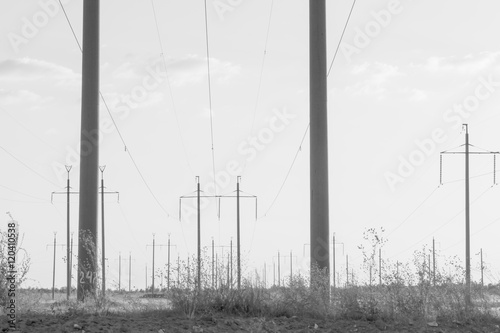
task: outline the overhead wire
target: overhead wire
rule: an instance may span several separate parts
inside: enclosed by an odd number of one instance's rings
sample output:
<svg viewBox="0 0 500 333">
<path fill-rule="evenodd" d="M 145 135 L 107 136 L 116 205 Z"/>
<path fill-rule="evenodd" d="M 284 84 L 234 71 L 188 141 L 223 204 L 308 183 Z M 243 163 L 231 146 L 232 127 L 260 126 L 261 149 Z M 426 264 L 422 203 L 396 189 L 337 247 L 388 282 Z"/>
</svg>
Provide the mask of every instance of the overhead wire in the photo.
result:
<svg viewBox="0 0 500 333">
<path fill-rule="evenodd" d="M 284 179 L 284 180 L 278 191 L 277 195 L 275 197 L 272 202 L 274 204 L 278 197 L 281 192 L 282 187 L 283 188 L 294 165 L 298 155 L 302 148 L 302 144 L 309 130 L 310 126 L 310 124 L 309 123 L 304 132 L 302 141 L 298 148 L 294 158 L 289 168 L 288 167 L 288 172 Z M 337 56 L 338 52 L 337 52 L 342 42 L 345 32 L 350 20 L 354 7 L 356 3 L 356 0 L 354 0 L 349 14 L 344 26 L 344 28 L 341 35 L 337 45 L 336 51 L 331 62 L 330 69 L 327 73 L 327 78 L 329 77 L 330 71 Z M 266 215 L 269 211 L 269 208 L 266 213 Z"/>
<path fill-rule="evenodd" d="M 128 148 L 124 139 L 106 101 L 101 91 L 99 91 L 99 94 L 107 112 L 118 134 L 123 145 L 142 181 L 153 198 L 162 211 L 168 216 L 166 217 L 173 219 L 170 213 L 166 210 L 152 190 L 138 166 L 130 151 L 130 149 Z M 71 22 L 67 14 L 61 1 L 59 0 L 59 3 L 65 15 L 68 24 L 72 32 L 76 42 L 81 52 L 83 52 L 81 45 L 75 33 Z"/>
<path fill-rule="evenodd" d="M 252 120 L 250 132 L 251 137 L 253 133 L 255 124 L 256 116 L 260 100 L 261 91 L 263 75 L 267 53 L 267 50 L 270 30 L 272 19 L 274 0 L 271 0 L 270 12 L 268 20 L 266 36 L 264 46 L 264 51 L 262 57 L 260 72 L 258 84 L 257 91 L 256 99 L 254 107 Z M 242 170 L 242 175 L 245 170 L 247 165 L 247 161 L 245 161 Z"/>
<path fill-rule="evenodd" d="M 398 256 L 412 249 L 430 236 L 434 234 L 443 228 L 451 222 L 458 216 L 464 212 L 466 208 L 463 208 L 457 213 L 452 217 L 428 234 L 420 239 L 420 240 L 414 243 L 410 246 L 394 255 L 388 258 L 388 259 L 397 257 Z M 471 206 L 477 201 L 494 186 L 490 186 L 485 190 L 477 197 L 472 201 L 470 203 Z"/>
<path fill-rule="evenodd" d="M 210 125 L 211 147 L 212 159 L 212 163 L 214 182 L 216 179 L 215 157 L 214 142 L 214 132 L 213 121 L 212 98 L 211 80 L 210 61 L 210 51 L 209 53 L 210 47 L 209 41 L 208 18 L 207 5 L 207 1 L 205 0 L 204 3 L 205 30 L 206 50 L 207 65 L 208 85 L 208 99 L 209 105 Z M 215 195 L 217 195 L 217 186 L 214 186 Z"/>
<path fill-rule="evenodd" d="M 195 175 L 191 165 L 189 161 L 189 157 L 187 151 L 179 120 L 171 86 L 170 79 L 168 73 L 168 69 L 166 61 L 165 56 L 164 50 L 158 23 L 156 9 L 154 4 L 154 0 L 151 0 L 151 3 L 153 11 L 155 25 L 161 53 L 161 56 L 165 71 L 166 75 L 166 80 L 172 105 L 173 112 L 175 117 L 177 128 L 179 135 L 181 143 L 186 160 L 188 166 L 193 176 Z"/>
<path fill-rule="evenodd" d="M 2 146 L 0 146 L 0 149 L 10 156 L 25 167 L 26 168 L 39 177 L 49 183 L 57 187 L 60 187 L 49 179 L 44 176 L 32 168 L 13 154 L 7 150 Z"/>
</svg>

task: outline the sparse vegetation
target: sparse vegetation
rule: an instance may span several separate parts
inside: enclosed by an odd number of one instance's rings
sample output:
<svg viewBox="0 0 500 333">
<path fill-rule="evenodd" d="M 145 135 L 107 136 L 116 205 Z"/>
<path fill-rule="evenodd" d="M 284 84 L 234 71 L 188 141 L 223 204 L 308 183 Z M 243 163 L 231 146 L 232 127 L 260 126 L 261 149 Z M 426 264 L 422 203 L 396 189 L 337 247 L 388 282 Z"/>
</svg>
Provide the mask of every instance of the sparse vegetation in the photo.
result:
<svg viewBox="0 0 500 333">
<path fill-rule="evenodd" d="M 89 297 L 82 303 L 75 301 L 74 296 L 68 301 L 63 290 L 59 290 L 56 301 L 50 300 L 49 290 L 23 290 L 19 299 L 19 308 L 23 313 L 80 318 L 90 315 L 100 318 L 121 315 L 139 314 L 181 318 L 192 323 L 207 317 L 214 323 L 219 318 L 259 318 L 248 324 L 256 332 L 263 331 L 268 322 L 274 322 L 281 318 L 297 319 L 301 322 L 311 320 L 320 323 L 356 322 L 375 323 L 400 327 L 448 323 L 452 325 L 500 324 L 497 311 L 500 304 L 500 287 L 493 285 L 483 287 L 479 284 L 473 285 L 472 294 L 473 306 L 466 309 L 464 299 L 465 291 L 463 265 L 458 258 L 440 258 L 440 266 L 434 273 L 429 262 L 429 250 L 425 248 L 414 252 L 412 261 L 407 263 L 385 261 L 381 283 L 373 283 L 373 273 L 378 268 L 373 265 L 374 252 L 383 244 L 374 232 L 364 240 L 376 242 L 375 246 L 369 245 L 359 248 L 367 253 L 360 277 L 372 274 L 363 284 L 360 279 L 351 279 L 349 284 L 328 289 L 330 276 L 326 272 L 313 268 L 319 282 L 314 286 L 310 286 L 309 275 L 292 275 L 284 285 L 267 287 L 258 277 L 252 282 L 243 278 L 241 289 L 236 286 L 236 270 L 231 273 L 230 262 L 218 263 L 214 270 L 216 276 L 212 276 L 212 260 L 206 256 L 203 260 L 199 286 L 197 279 L 197 261 L 193 258 L 171 270 L 171 288 L 167 290 L 155 290 L 154 297 L 152 291 L 127 293 L 123 291 L 106 292 L 106 298 L 101 295 L 99 287 L 95 297 Z M 232 323 L 231 330 L 241 327 Z"/>
</svg>

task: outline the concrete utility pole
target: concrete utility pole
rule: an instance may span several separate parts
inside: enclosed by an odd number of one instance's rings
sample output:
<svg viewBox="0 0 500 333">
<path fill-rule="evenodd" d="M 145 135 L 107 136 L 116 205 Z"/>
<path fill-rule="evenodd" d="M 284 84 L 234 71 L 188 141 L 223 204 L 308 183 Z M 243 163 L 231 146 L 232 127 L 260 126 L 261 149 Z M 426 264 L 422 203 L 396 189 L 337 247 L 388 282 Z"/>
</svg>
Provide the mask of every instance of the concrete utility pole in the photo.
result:
<svg viewBox="0 0 500 333">
<path fill-rule="evenodd" d="M 83 7 L 82 93 L 81 132 L 80 163 L 80 184 L 79 217 L 79 238 L 78 261 L 79 273 L 77 295 L 78 301 L 84 301 L 86 296 L 95 296 L 96 292 L 97 272 L 97 219 L 98 211 L 97 207 L 99 143 L 99 21 L 99 14 L 100 0 L 84 0 Z"/>
<path fill-rule="evenodd" d="M 481 280 L 481 287 L 484 287 L 484 274 L 483 276 L 484 270 L 483 253 L 482 248 L 481 248 L 479 253 L 475 254 L 478 255 L 480 255 L 480 262 Z"/>
<path fill-rule="evenodd" d="M 335 278 L 336 270 L 336 246 L 337 244 L 342 245 L 342 256 L 344 253 L 344 243 L 342 242 L 336 242 L 335 233 L 333 233 L 332 253 L 333 260 L 332 265 L 333 263 L 333 287 L 335 290 L 336 286 Z"/>
<path fill-rule="evenodd" d="M 104 298 L 105 294 L 106 288 L 106 284 L 105 271 L 106 273 L 105 264 L 105 227 L 104 198 L 104 178 L 103 174 L 106 167 L 107 166 L 99 166 L 99 169 L 101 173 L 101 220 L 102 232 L 101 230 L 102 236 L 102 290 L 102 295 Z"/>
<path fill-rule="evenodd" d="M 158 247 L 167 246 L 163 244 L 155 244 L 155 233 L 153 233 L 153 238 L 152 245 L 146 245 L 146 249 L 149 246 L 153 247 L 152 248 L 152 294 L 154 294 L 155 290 L 155 248 Z"/>
<path fill-rule="evenodd" d="M 435 287 L 436 279 L 436 274 L 435 276 L 436 270 L 436 265 L 435 248 L 435 240 L 433 236 L 432 247 L 433 265 L 433 284 Z"/>
<path fill-rule="evenodd" d="M 168 249 L 167 258 L 167 269 L 168 267 L 167 276 L 167 290 L 171 289 L 170 288 L 170 271 L 171 267 L 170 260 L 170 252 L 171 252 L 170 248 L 172 247 L 176 247 L 176 245 L 171 245 L 170 240 L 170 233 L 168 236 L 168 241 L 167 245 Z"/>
<path fill-rule="evenodd" d="M 54 240 L 52 245 L 47 245 L 46 247 L 52 246 L 53 248 L 53 275 L 52 294 L 52 300 L 54 300 L 55 294 L 55 289 L 56 263 L 56 250 L 57 246 L 63 246 L 65 245 L 61 244 L 58 245 L 56 239 L 56 232 L 54 232 Z"/>
<path fill-rule="evenodd" d="M 68 174 L 67 183 L 67 239 L 67 300 L 69 300 L 71 291 L 71 262 L 72 244 L 70 244 L 71 240 L 70 239 L 70 172 L 72 168 L 72 166 L 65 166 L 66 170 Z"/>
<path fill-rule="evenodd" d="M 346 255 L 346 288 L 349 284 L 349 264 L 348 255 Z"/>
<path fill-rule="evenodd" d="M 469 155 L 474 154 L 492 154 L 494 158 L 493 183 L 496 184 L 495 155 L 500 153 L 498 152 L 487 151 L 481 152 L 470 152 L 469 149 L 470 146 L 469 141 L 468 125 L 463 123 L 463 129 L 465 129 L 465 152 L 459 152 L 443 151 L 441 154 L 465 154 L 465 226 L 466 242 L 465 257 L 466 269 L 465 275 L 466 281 L 466 287 L 465 300 L 466 308 L 470 307 L 471 303 L 471 280 L 470 257 L 470 201 L 469 178 Z M 440 183 L 442 186 L 442 158 L 440 158 Z"/>
<path fill-rule="evenodd" d="M 328 179 L 328 144 L 327 111 L 327 75 L 326 52 L 326 27 L 325 0 L 309 0 L 309 19 L 310 29 L 309 33 L 310 43 L 310 168 L 310 202 L 310 243 L 311 267 L 323 270 L 329 275 L 329 202 Z M 311 283 L 316 284 L 319 277 L 314 275 L 315 270 L 311 268 Z M 327 288 L 329 291 L 329 278 Z"/>
<path fill-rule="evenodd" d="M 382 263 L 381 250 L 379 247 L 379 286 L 383 285 L 382 284 Z"/>
</svg>

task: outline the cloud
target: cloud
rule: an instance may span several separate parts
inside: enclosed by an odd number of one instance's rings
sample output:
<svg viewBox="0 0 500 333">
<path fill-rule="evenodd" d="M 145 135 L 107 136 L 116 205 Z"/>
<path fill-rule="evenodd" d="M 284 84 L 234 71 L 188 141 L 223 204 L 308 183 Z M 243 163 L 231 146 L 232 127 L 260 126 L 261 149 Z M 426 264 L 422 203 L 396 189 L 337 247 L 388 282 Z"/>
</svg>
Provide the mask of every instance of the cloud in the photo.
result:
<svg viewBox="0 0 500 333">
<path fill-rule="evenodd" d="M 62 85 L 66 86 L 80 83 L 81 79 L 81 75 L 66 67 L 54 64 L 46 61 L 35 59 L 24 57 L 26 58 L 14 59 L 8 59 L 0 62 L 0 80 L 5 81 L 9 81 L 15 83 L 30 81 L 39 81 L 43 80 L 45 82 L 54 81 L 55 85 Z"/>
<path fill-rule="evenodd" d="M 404 74 L 400 72 L 399 67 L 379 62 L 374 63 L 366 63 L 354 67 L 351 73 L 357 76 L 362 76 L 361 80 L 354 84 L 345 88 L 345 90 L 353 95 L 363 95 L 374 96 L 380 99 L 386 98 L 387 87 L 393 80 L 395 78 L 403 76 Z"/>
<path fill-rule="evenodd" d="M 207 59 L 196 55 L 188 55 L 182 58 L 166 60 L 168 78 L 172 86 L 180 87 L 201 82 L 207 79 L 208 74 Z M 143 61 L 128 61 L 119 66 L 113 73 L 113 78 L 121 80 L 126 80 L 130 82 L 141 82 L 144 78 L 153 75 L 150 73 L 164 73 L 165 69 L 165 64 L 162 58 L 157 58 L 145 64 Z M 241 72 L 240 66 L 214 58 L 210 58 L 210 71 L 212 82 L 223 83 L 229 80 Z"/>
<path fill-rule="evenodd" d="M 474 55 L 468 55 L 460 57 L 456 56 L 442 57 L 434 56 L 430 57 L 422 64 L 412 64 L 412 67 L 419 68 L 432 73 L 453 73 L 465 75 L 477 75 L 486 70 L 498 66 L 498 60 L 500 57 L 500 51 L 498 52 L 484 52 Z"/>
<path fill-rule="evenodd" d="M 24 103 L 33 104 L 35 103 L 40 104 L 44 103 L 50 100 L 50 98 L 43 98 L 39 95 L 31 91 L 23 89 L 21 90 L 12 90 L 0 88 L 0 103 L 5 106 L 15 105 Z"/>
<path fill-rule="evenodd" d="M 168 69 L 172 84 L 176 86 L 182 86 L 203 81 L 208 77 L 207 59 L 194 55 L 190 55 L 182 59 L 177 60 L 168 65 Z M 240 66 L 214 58 L 210 58 L 210 69 L 211 79 L 217 82 L 222 83 L 229 80 L 241 72 Z"/>
</svg>

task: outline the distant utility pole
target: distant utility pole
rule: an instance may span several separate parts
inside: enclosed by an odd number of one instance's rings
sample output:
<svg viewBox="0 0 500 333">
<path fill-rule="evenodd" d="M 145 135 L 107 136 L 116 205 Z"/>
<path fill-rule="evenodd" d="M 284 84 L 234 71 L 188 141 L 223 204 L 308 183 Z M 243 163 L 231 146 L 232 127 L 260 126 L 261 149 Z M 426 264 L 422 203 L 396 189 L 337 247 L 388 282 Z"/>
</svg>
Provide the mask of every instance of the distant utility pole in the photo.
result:
<svg viewBox="0 0 500 333">
<path fill-rule="evenodd" d="M 128 261 L 129 265 L 128 270 L 128 290 L 130 293 L 131 289 L 131 280 L 132 282 L 131 276 L 132 264 L 131 266 L 132 259 L 131 252 L 129 252 L 129 257 Z"/>
<path fill-rule="evenodd" d="M 315 276 L 318 269 L 329 275 L 329 222 L 328 155 L 327 87 L 326 40 L 326 25 L 325 0 L 309 0 L 309 32 L 310 54 L 309 58 L 310 92 L 310 240 L 311 272 L 311 285 L 318 285 L 319 276 Z M 325 290 L 330 290 L 329 280 Z"/>
<path fill-rule="evenodd" d="M 45 247 L 53 246 L 53 275 L 52 294 L 52 300 L 54 300 L 55 288 L 55 281 L 56 263 L 56 250 L 57 246 L 63 246 L 65 245 L 61 244 L 58 245 L 56 239 L 56 232 L 54 232 L 54 239 L 53 244 L 50 244 Z"/>
<path fill-rule="evenodd" d="M 276 258 L 277 258 L 277 266 L 278 270 L 277 268 L 278 276 L 278 286 L 281 286 L 281 282 L 280 269 L 280 251 L 278 251 L 277 256 L 274 256 L 273 259 Z"/>
<path fill-rule="evenodd" d="M 170 243 L 170 233 L 168 236 L 168 241 L 167 245 L 168 249 L 167 258 L 167 269 L 168 267 L 167 276 L 167 290 L 171 289 L 170 288 L 170 276 L 171 264 L 170 257 L 171 251 L 171 247 L 176 247 L 176 245 Z"/>
<path fill-rule="evenodd" d="M 441 152 L 440 161 L 440 183 L 442 186 L 442 154 L 465 154 L 465 223 L 466 245 L 466 261 L 466 285 L 465 302 L 467 309 L 471 304 L 471 280 L 470 257 L 470 206 L 469 183 L 469 155 L 474 154 L 492 154 L 494 158 L 493 185 L 496 185 L 496 172 L 495 168 L 496 156 L 499 152 L 486 151 L 480 152 L 470 152 L 469 149 L 470 146 L 469 141 L 468 125 L 463 123 L 463 129 L 465 129 L 465 152 L 457 152 L 445 151 Z"/>
<path fill-rule="evenodd" d="M 480 255 L 480 263 L 481 279 L 481 287 L 484 287 L 484 281 L 483 277 L 484 269 L 483 255 L 483 251 L 482 248 L 481 248 L 479 253 L 478 253 L 475 255 L 479 254 Z"/>
<path fill-rule="evenodd" d="M 282 257 L 285 258 L 289 258 L 290 260 L 290 284 L 292 283 L 293 277 L 293 258 L 297 258 L 295 255 L 294 257 L 291 250 L 290 253 L 291 254 Z"/>
<path fill-rule="evenodd" d="M 382 261 L 381 252 L 381 248 L 379 248 L 379 286 L 383 285 L 382 284 Z"/>
<path fill-rule="evenodd" d="M 483 273 L 484 273 L 483 256 L 483 254 L 482 247 L 480 251 L 481 267 L 480 265 L 481 269 L 481 286 L 484 287 Z"/>
<path fill-rule="evenodd" d="M 349 284 L 349 264 L 348 255 L 346 255 L 346 288 Z"/>
<path fill-rule="evenodd" d="M 336 242 L 335 233 L 333 233 L 332 255 L 333 259 L 333 282 L 333 288 L 336 288 L 335 276 L 336 272 L 336 245 L 338 244 L 342 245 L 342 253 L 344 256 L 344 243 L 340 242 Z"/>
<path fill-rule="evenodd" d="M 436 281 L 436 274 L 435 276 L 436 270 L 436 265 L 435 248 L 435 240 L 433 236 L 432 244 L 432 248 L 433 264 L 433 284 L 435 287 Z"/>
<path fill-rule="evenodd" d="M 222 253 L 221 257 L 223 262 L 224 254 L 224 248 L 228 248 L 230 249 L 228 255 L 227 253 L 228 258 L 227 273 L 227 282 L 231 289 L 233 286 L 233 259 L 232 242 L 232 238 L 229 246 L 225 245 L 218 245 L 214 247 L 222 249 Z"/>
<path fill-rule="evenodd" d="M 146 249 L 149 246 L 153 247 L 152 248 L 152 294 L 154 294 L 155 290 L 155 247 L 159 247 L 166 246 L 168 245 L 160 244 L 155 244 L 155 233 L 153 233 L 153 240 L 152 245 L 146 245 Z"/>
<path fill-rule="evenodd" d="M 123 258 L 122 259 L 121 252 L 119 252 L 119 260 L 118 258 L 119 266 L 119 276 L 118 287 L 118 291 L 121 291 L 121 266 L 122 260 L 127 261 L 128 259 L 129 263 L 129 292 L 130 290 L 130 273 L 131 259 L 129 255 L 129 259 Z"/>
<path fill-rule="evenodd" d="M 241 275 L 240 252 L 240 198 L 252 198 L 256 200 L 256 212 L 255 214 L 257 219 L 257 197 L 252 195 L 240 195 L 239 185 L 241 178 L 239 175 L 237 178 L 237 186 L 236 195 L 228 195 L 224 196 L 218 195 L 200 195 L 200 187 L 199 176 L 196 177 L 197 187 L 196 196 L 190 195 L 181 196 L 179 200 L 179 220 L 181 220 L 181 211 L 182 199 L 197 198 L 197 215 L 198 227 L 197 232 L 198 236 L 197 240 L 198 246 L 198 279 L 197 277 L 198 289 L 201 285 L 201 229 L 200 222 L 201 218 L 200 203 L 200 198 L 215 198 L 219 200 L 223 198 L 237 198 L 237 251 L 238 283 L 238 290 L 241 285 Z M 220 204 L 219 207 L 220 210 Z"/>
</svg>

